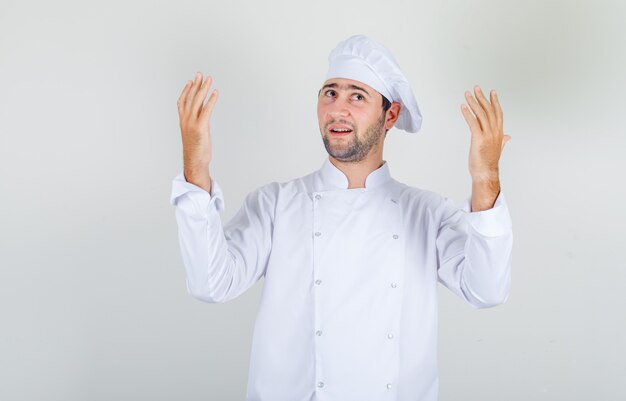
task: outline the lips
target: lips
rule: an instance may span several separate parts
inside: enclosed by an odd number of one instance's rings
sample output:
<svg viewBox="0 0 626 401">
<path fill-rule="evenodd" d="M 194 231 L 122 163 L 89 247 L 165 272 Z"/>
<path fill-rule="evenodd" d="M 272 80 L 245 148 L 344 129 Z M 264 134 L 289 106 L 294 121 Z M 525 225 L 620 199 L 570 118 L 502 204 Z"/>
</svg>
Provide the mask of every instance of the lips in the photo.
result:
<svg viewBox="0 0 626 401">
<path fill-rule="evenodd" d="M 334 124 L 329 126 L 328 130 L 332 136 L 344 136 L 349 134 L 353 131 L 351 127 L 346 125 L 336 124 Z"/>
<path fill-rule="evenodd" d="M 330 131 L 330 133 L 332 136 L 341 137 L 349 135 L 353 132 L 352 131 L 344 132 L 338 132 Z"/>
</svg>

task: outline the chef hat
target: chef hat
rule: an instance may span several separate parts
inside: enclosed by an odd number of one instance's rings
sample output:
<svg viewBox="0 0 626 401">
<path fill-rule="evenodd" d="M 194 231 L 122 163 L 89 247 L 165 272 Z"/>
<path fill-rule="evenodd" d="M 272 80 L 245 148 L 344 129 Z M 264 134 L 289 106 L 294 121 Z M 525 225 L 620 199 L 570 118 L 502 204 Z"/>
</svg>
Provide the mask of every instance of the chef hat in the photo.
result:
<svg viewBox="0 0 626 401">
<path fill-rule="evenodd" d="M 363 35 L 354 35 L 339 43 L 336 48 L 332 50 L 329 56 L 329 67 L 326 79 L 337 78 L 351 79 L 365 83 L 376 90 L 390 101 L 396 101 L 402 104 L 399 117 L 395 124 L 396 128 L 412 133 L 418 132 L 421 126 L 422 117 L 418 105 L 408 81 L 400 69 L 398 64 L 389 50 L 381 44 Z"/>
</svg>

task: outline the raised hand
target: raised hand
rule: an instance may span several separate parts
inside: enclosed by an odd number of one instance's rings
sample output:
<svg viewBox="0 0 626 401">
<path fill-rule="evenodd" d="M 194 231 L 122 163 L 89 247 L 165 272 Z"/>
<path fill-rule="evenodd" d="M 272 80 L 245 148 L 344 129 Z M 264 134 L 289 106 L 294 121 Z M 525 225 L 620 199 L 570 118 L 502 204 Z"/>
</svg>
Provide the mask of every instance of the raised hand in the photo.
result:
<svg viewBox="0 0 626 401">
<path fill-rule="evenodd" d="M 499 160 L 504 146 L 511 137 L 503 133 L 503 113 L 495 89 L 490 92 L 491 103 L 486 99 L 479 86 L 474 86 L 475 99 L 469 91 L 465 91 L 465 97 L 471 110 L 464 104 L 460 108 L 471 132 L 471 141 L 469 159 L 469 169 L 473 184 L 472 199 L 472 211 L 485 210 L 491 208 L 500 191 L 499 170 Z"/>
<path fill-rule="evenodd" d="M 197 72 L 193 81 L 188 81 L 177 101 L 183 147 L 184 173 L 187 181 L 199 186 L 210 192 L 211 182 L 208 167 L 212 157 L 212 151 L 210 129 L 210 117 L 218 96 L 217 90 L 213 90 L 207 102 L 204 102 L 213 78 L 209 76 L 203 81 L 201 72 Z"/>
</svg>

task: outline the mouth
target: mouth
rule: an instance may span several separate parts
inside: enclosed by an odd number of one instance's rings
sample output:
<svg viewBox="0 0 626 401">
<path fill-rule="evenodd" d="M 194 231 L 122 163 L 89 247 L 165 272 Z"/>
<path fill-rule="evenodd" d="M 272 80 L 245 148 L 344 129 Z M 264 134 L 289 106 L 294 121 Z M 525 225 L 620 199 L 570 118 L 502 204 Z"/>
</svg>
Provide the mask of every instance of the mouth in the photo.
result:
<svg viewBox="0 0 626 401">
<path fill-rule="evenodd" d="M 343 125 L 332 125 L 328 130 L 329 133 L 333 136 L 339 137 L 346 136 L 352 133 L 353 131 L 352 129 L 347 126 Z"/>
</svg>

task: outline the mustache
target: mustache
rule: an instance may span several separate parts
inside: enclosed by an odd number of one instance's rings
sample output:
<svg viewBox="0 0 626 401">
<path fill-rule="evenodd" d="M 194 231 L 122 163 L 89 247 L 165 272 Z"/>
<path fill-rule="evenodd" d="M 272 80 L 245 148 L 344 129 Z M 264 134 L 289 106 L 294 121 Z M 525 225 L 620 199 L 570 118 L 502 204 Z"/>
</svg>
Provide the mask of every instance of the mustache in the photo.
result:
<svg viewBox="0 0 626 401">
<path fill-rule="evenodd" d="M 329 126 L 333 124 L 343 124 L 351 127 L 352 130 L 354 130 L 354 124 L 344 120 L 340 120 L 338 121 L 333 120 L 328 122 L 325 125 L 325 129 L 328 129 Z"/>
</svg>

